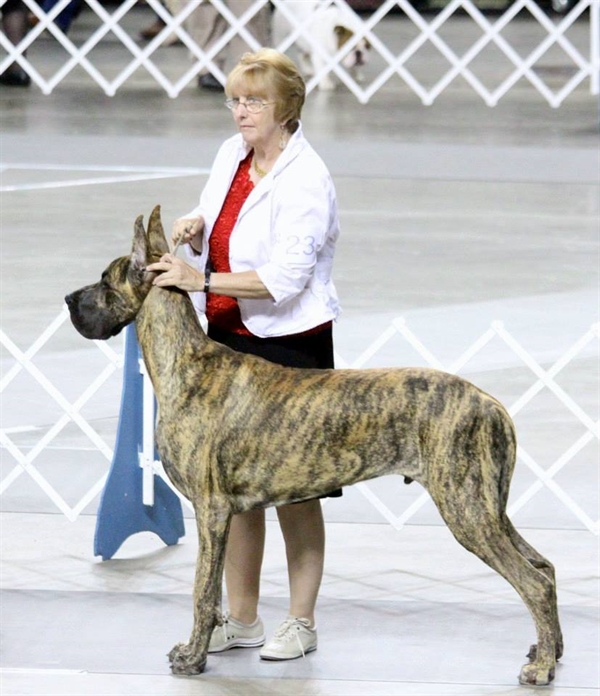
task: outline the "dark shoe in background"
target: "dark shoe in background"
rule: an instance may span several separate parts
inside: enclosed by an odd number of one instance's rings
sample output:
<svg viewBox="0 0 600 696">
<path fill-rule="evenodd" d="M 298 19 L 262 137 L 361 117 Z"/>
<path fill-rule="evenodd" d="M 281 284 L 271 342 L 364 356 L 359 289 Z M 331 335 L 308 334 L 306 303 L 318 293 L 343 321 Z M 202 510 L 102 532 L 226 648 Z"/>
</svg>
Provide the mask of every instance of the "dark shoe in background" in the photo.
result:
<svg viewBox="0 0 600 696">
<path fill-rule="evenodd" d="M 157 18 L 155 22 L 150 26 L 140 32 L 140 38 L 144 40 L 150 40 L 156 37 L 160 31 L 164 28 L 165 24 L 160 18 Z"/>
<path fill-rule="evenodd" d="M 0 77 L 0 84 L 8 86 L 21 87 L 28 87 L 31 83 L 31 77 L 19 66 L 11 67 L 4 72 Z"/>
<path fill-rule="evenodd" d="M 220 92 L 224 92 L 224 88 L 217 78 L 215 78 L 212 74 L 208 73 L 203 75 L 198 78 L 198 84 L 199 88 L 211 91 Z"/>
</svg>

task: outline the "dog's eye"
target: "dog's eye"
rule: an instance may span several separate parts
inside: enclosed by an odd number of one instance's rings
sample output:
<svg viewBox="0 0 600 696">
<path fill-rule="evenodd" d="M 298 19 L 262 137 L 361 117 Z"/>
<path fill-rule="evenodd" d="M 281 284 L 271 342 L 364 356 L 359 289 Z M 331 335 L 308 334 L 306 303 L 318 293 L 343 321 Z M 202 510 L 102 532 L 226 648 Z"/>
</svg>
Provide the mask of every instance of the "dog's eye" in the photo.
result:
<svg viewBox="0 0 600 696">
<path fill-rule="evenodd" d="M 109 278 L 110 278 L 109 274 L 103 274 L 101 277 L 100 284 L 101 288 L 106 292 L 114 292 L 114 287 L 113 283 L 110 282 Z"/>
</svg>

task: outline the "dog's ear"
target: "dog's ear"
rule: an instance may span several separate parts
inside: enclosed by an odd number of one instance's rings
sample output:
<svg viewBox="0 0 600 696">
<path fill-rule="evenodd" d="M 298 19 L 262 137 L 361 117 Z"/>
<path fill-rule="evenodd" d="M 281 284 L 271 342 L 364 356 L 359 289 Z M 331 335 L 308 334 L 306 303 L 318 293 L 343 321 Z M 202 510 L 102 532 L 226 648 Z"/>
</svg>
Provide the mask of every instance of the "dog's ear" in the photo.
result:
<svg viewBox="0 0 600 696">
<path fill-rule="evenodd" d="M 160 205 L 154 207 L 150 216 L 147 235 L 148 241 L 149 260 L 156 261 L 165 254 L 169 252 L 169 248 L 165 236 L 160 213 Z"/>
<path fill-rule="evenodd" d="M 339 50 L 354 34 L 354 32 L 348 28 L 342 25 L 336 25 L 334 28 L 334 32 L 337 38 L 338 48 Z"/>
<path fill-rule="evenodd" d="M 147 259 L 147 244 L 146 233 L 143 224 L 143 216 L 139 215 L 135 220 L 132 250 L 130 260 L 130 267 L 135 271 L 144 271 L 148 262 Z"/>
</svg>

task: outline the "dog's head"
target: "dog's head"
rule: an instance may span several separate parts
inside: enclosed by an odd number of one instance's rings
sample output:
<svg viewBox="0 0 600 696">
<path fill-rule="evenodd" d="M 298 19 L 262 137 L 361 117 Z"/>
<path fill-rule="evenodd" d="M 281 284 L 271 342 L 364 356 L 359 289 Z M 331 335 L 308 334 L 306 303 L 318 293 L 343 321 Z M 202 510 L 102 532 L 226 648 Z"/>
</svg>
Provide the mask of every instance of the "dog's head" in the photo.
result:
<svg viewBox="0 0 600 696">
<path fill-rule="evenodd" d="M 360 68 L 365 65 L 368 61 L 371 46 L 367 39 L 361 38 L 347 55 L 343 59 L 342 63 L 346 69 Z M 344 46 L 354 35 L 354 32 L 346 26 L 338 24 L 333 28 L 336 36 L 338 50 Z"/>
<path fill-rule="evenodd" d="M 152 280 L 156 274 L 146 272 L 146 266 L 154 261 L 158 261 L 163 254 L 169 252 L 160 217 L 160 207 L 156 206 L 151 214 L 148 225 L 148 232 L 144 229 L 142 215 L 135 220 L 132 250 L 130 256 L 121 257 L 111 262 L 103 273 L 99 282 L 84 287 L 66 296 L 65 298 L 73 325 L 85 338 L 104 340 L 116 335 L 128 324 L 133 321 L 152 286 Z"/>
</svg>

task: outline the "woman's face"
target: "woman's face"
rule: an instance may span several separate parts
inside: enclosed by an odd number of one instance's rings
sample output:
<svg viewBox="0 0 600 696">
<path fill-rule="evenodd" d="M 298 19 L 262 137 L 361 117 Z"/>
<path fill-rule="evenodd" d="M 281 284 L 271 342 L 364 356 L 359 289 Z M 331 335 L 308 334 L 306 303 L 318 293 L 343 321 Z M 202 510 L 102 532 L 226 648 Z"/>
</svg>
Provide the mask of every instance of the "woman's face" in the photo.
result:
<svg viewBox="0 0 600 696">
<path fill-rule="evenodd" d="M 275 119 L 275 100 L 271 97 L 261 97 L 248 93 L 234 93 L 231 97 L 240 103 L 231 110 L 234 120 L 247 145 L 256 148 L 268 148 L 278 143 L 280 136 L 280 125 Z M 255 113 L 251 113 L 245 105 L 248 100 L 252 103 L 258 103 L 263 106 Z"/>
</svg>

